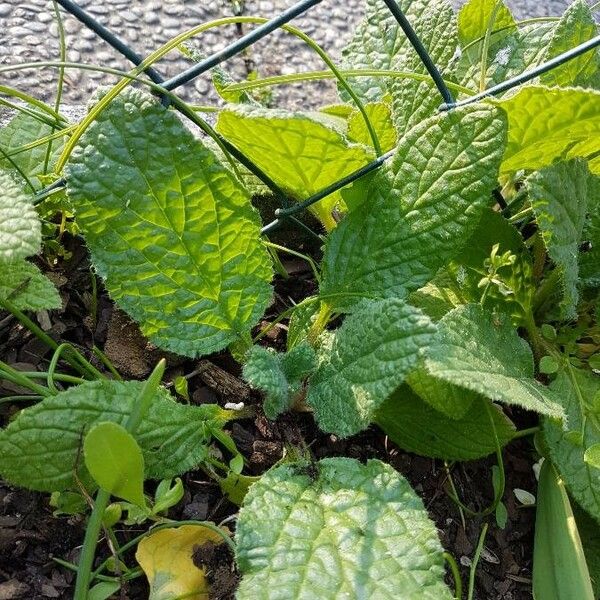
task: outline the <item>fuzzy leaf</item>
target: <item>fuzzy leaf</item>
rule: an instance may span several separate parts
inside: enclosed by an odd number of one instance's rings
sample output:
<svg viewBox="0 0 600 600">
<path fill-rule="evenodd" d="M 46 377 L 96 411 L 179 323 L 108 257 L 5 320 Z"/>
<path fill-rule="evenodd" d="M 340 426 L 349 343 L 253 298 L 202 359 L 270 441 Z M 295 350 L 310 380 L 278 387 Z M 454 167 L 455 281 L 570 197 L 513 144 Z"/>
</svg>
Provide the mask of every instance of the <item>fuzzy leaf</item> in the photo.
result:
<svg viewBox="0 0 600 600">
<path fill-rule="evenodd" d="M 243 377 L 255 388 L 265 393 L 264 410 L 265 414 L 269 419 L 274 419 L 289 408 L 294 396 L 300 389 L 304 378 L 310 374 L 316 367 L 316 353 L 307 343 L 301 343 L 286 353 L 277 353 L 269 349 L 253 345 L 243 369 Z"/>
<path fill-rule="evenodd" d="M 563 299 L 561 305 L 562 316 L 567 319 L 575 318 L 579 294 L 577 288 L 579 273 L 578 261 L 579 249 L 588 208 L 588 200 L 596 199 L 600 194 L 599 178 L 590 174 L 586 161 L 579 159 L 568 161 L 561 161 L 534 173 L 528 178 L 526 183 L 537 222 L 550 257 L 561 271 L 563 283 Z"/>
<path fill-rule="evenodd" d="M 237 597 L 241 600 L 351 598 L 375 598 L 401 600 L 450 600 L 452 595 L 443 581 L 444 573 L 442 551 L 435 526 L 429 519 L 423 504 L 405 479 L 391 467 L 377 460 L 369 460 L 365 466 L 349 458 L 328 458 L 312 465 L 306 463 L 286 464 L 272 469 L 250 488 L 240 511 L 236 530 L 237 560 L 242 577 Z"/>
<path fill-rule="evenodd" d="M 104 421 L 111 421 L 124 426 L 145 382 L 94 381 L 73 387 L 20 412 L 0 434 L 0 454 L 3 458 L 0 467 L 1 476 L 13 484 L 40 491 L 61 491 L 75 487 L 73 475 L 83 434 L 94 424 Z M 161 389 L 153 400 L 148 413 L 141 423 L 135 437 L 143 452 L 147 478 L 158 479 L 173 477 L 198 465 L 206 457 L 212 429 L 220 428 L 227 419 L 227 412 L 214 405 L 193 406 L 176 403 L 167 392 Z M 87 475 L 80 460 L 80 477 Z"/>
<path fill-rule="evenodd" d="M 458 34 L 462 46 L 466 45 L 484 36 L 485 36 L 492 13 L 498 0 L 470 0 L 461 7 L 458 16 Z M 506 27 L 516 25 L 515 21 L 509 9 L 501 2 L 493 23 L 492 31 Z"/>
<path fill-rule="evenodd" d="M 307 401 L 314 408 L 316 419 L 321 430 L 344 437 L 355 434 L 368 426 L 375 412 L 393 390 L 403 381 L 405 376 L 424 354 L 435 330 L 429 319 L 418 310 L 397 299 L 389 299 L 380 301 L 365 301 L 343 324 L 335 333 L 331 345 L 323 354 L 317 371 L 310 379 Z"/>
<path fill-rule="evenodd" d="M 600 469 L 596 468 L 585 461 L 585 453 L 588 448 L 600 443 L 600 428 L 597 423 L 600 416 L 597 409 L 592 408 L 593 400 L 600 392 L 600 377 L 584 371 L 572 370 L 571 373 L 560 372 L 551 386 L 553 390 L 561 400 L 567 416 L 568 431 L 551 419 L 544 419 L 544 437 L 552 460 L 574 499 L 600 523 Z M 583 424 L 582 401 L 585 405 L 586 415 L 585 424 Z M 583 433 L 583 440 L 579 435 L 577 440 L 570 434 L 574 432 Z"/>
<path fill-rule="evenodd" d="M 97 423 L 91 427 L 85 437 L 83 444 L 83 451 L 86 467 L 98 486 L 116 496 L 142 508 L 146 506 L 143 490 L 144 472 L 144 462 L 142 452 L 134 437 L 124 427 L 117 423 L 109 421 Z"/>
<path fill-rule="evenodd" d="M 511 325 L 508 317 L 488 312 L 478 305 L 466 305 L 454 309 L 438 322 L 438 332 L 432 344 L 424 365 L 430 374 L 441 380 L 476 392 L 496 401 L 520 406 L 528 410 L 562 419 L 564 412 L 553 392 L 533 379 L 534 371 L 533 357 L 530 348 Z"/>
<path fill-rule="evenodd" d="M 303 200 L 368 163 L 375 156 L 372 150 L 360 144 L 350 143 L 325 115 L 296 113 L 280 110 L 235 106 L 222 110 L 219 114 L 217 129 L 225 138 L 240 150 L 268 175 L 295 200 Z M 312 206 L 314 211 L 328 230 L 336 226 L 331 211 L 340 200 L 339 191 Z"/>
<path fill-rule="evenodd" d="M 55 309 L 61 307 L 61 299 L 54 285 L 48 278 L 44 276 L 36 266 L 24 260 L 20 260 L 12 262 L 0 264 L 0 299 L 9 300 L 17 309 L 22 310 L 36 311 L 46 309 Z"/>
<path fill-rule="evenodd" d="M 41 223 L 33 204 L 32 197 L 26 194 L 8 173 L 0 171 L 0 264 L 19 259 L 23 259 L 38 253 L 41 246 Z"/>
<path fill-rule="evenodd" d="M 505 110 L 508 115 L 508 142 L 501 170 L 506 173 L 522 169 L 535 170 L 551 164 L 557 158 L 589 157 L 600 150 L 600 92 L 590 90 L 563 88 L 549 88 L 542 86 L 526 86 L 508 98 L 493 102 Z M 590 170 L 595 173 L 600 173 L 600 159 L 596 158 L 590 161 Z"/>
<path fill-rule="evenodd" d="M 140 324 L 141 329 L 157 346 L 188 356 L 209 354 L 245 337 L 270 302 L 272 269 L 268 255 L 259 238 L 259 221 L 247 194 L 233 177 L 175 116 L 156 100 L 138 91 L 130 90 L 113 101 L 87 130 L 72 155 L 67 173 L 68 192 L 97 270 L 115 302 Z"/>
<path fill-rule="evenodd" d="M 515 427 L 499 408 L 481 397 L 477 397 L 463 416 L 459 419 L 449 418 L 431 407 L 406 386 L 402 386 L 388 398 L 376 414 L 375 421 L 391 439 L 395 443 L 403 449 L 423 456 L 448 460 L 474 460 L 488 455 L 496 451 L 496 440 L 490 420 L 492 418 L 499 445 L 504 446 L 513 438 Z"/>
<path fill-rule="evenodd" d="M 589 197 L 589 209 L 582 234 L 582 239 L 584 243 L 584 247 L 580 253 L 579 258 L 579 271 L 581 284 L 586 287 L 600 287 L 600 193 L 595 197 Z"/>
<path fill-rule="evenodd" d="M 140 541 L 136 553 L 136 559 L 146 575 L 150 588 L 149 600 L 174 600 L 185 598 L 196 600 L 209 600 L 209 586 L 205 576 L 205 570 L 196 566 L 193 556 L 205 544 L 219 544 L 223 542 L 222 535 L 202 525 L 184 525 L 179 527 L 167 528 L 152 533 Z"/>
<path fill-rule="evenodd" d="M 400 65 L 418 65 L 418 56 L 386 5 L 382 0 L 366 0 L 366 15 L 364 20 L 358 27 L 352 39 L 343 51 L 343 68 L 348 69 L 379 70 L 402 70 Z M 441 29 L 445 23 L 449 32 L 455 28 L 452 11 L 448 12 L 448 3 L 435 1 L 435 3 L 424 0 L 399 0 L 400 7 L 428 50 L 436 59 L 440 57 L 440 48 L 444 48 L 447 32 Z M 364 100 L 375 102 L 380 100 L 389 90 L 389 78 L 361 77 L 352 81 L 353 90 Z M 341 95 L 347 100 L 346 94 L 342 90 Z M 444 66 L 448 61 L 440 62 Z"/>
<path fill-rule="evenodd" d="M 496 184 L 497 171 L 504 147 L 505 122 L 500 112 L 480 105 L 474 105 L 432 117 L 411 130 L 400 142 L 391 167 L 391 187 L 386 172 L 378 174 L 370 191 L 370 197 L 347 216 L 329 236 L 324 250 L 322 294 L 351 293 L 368 296 L 403 297 L 422 286 L 434 276 L 435 272 L 457 253 L 475 227 L 484 206 L 491 204 L 491 192 Z"/>
<path fill-rule="evenodd" d="M 418 81 L 408 78 L 394 78 L 390 80 L 389 88 L 392 99 L 393 118 L 397 131 L 402 135 L 425 119 L 437 113 L 437 109 L 443 100 L 428 74 L 426 67 L 411 45 L 409 50 L 396 54 L 392 60 L 392 70 L 405 71 L 427 75 L 426 81 Z M 412 26 L 434 63 L 442 69 L 450 63 L 458 48 L 458 36 L 456 20 L 453 8 L 447 0 L 413 0 L 410 4 L 410 16 L 407 15 Z M 408 41 L 404 33 L 399 30 L 398 35 Z"/>
<path fill-rule="evenodd" d="M 19 113 L 13 117 L 5 127 L 0 128 L 0 148 L 9 155 L 12 160 L 19 168 L 36 185 L 38 176 L 43 173 L 45 160 L 50 142 L 42 144 L 16 154 L 11 153 L 24 146 L 32 143 L 54 132 L 51 126 L 25 113 Z M 63 147 L 63 140 L 59 138 L 52 141 L 50 155 L 47 172 L 51 172 Z M 10 171 L 21 181 L 23 177 L 6 158 L 0 152 L 0 168 Z"/>
<path fill-rule="evenodd" d="M 553 36 L 544 59 L 548 60 L 585 42 L 597 35 L 598 31 L 590 6 L 585 0 L 575 0 L 567 9 L 556 26 Z M 599 83 L 600 57 L 596 48 L 583 54 L 547 72 L 540 76 L 540 82 L 552 86 L 585 86 L 592 82 Z"/>
</svg>

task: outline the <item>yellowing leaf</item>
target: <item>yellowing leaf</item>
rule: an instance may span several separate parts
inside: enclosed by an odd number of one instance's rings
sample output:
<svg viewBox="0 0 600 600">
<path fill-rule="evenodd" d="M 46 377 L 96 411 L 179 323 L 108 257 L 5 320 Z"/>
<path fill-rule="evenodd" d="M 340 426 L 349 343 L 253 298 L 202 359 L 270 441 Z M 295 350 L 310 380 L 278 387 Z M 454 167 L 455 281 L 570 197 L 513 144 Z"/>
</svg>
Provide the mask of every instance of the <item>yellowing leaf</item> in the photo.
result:
<svg viewBox="0 0 600 600">
<path fill-rule="evenodd" d="M 209 590 L 204 571 L 193 563 L 193 555 L 196 548 L 208 542 L 219 544 L 224 540 L 218 533 L 206 527 L 199 525 L 185 525 L 177 528 L 163 529 L 146 537 L 139 543 L 136 553 L 136 559 L 146 575 L 150 586 L 149 600 L 172 600 L 183 597 L 190 600 L 209 600 Z"/>
</svg>

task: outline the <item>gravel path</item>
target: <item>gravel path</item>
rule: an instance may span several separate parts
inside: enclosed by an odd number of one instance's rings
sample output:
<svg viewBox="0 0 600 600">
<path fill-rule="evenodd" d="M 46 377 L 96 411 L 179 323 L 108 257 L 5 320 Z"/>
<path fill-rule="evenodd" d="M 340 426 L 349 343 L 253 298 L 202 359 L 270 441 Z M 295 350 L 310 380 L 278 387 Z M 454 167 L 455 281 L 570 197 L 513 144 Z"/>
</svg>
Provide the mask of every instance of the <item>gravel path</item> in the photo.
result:
<svg viewBox="0 0 600 600">
<path fill-rule="evenodd" d="M 80 0 L 80 5 L 144 56 L 179 33 L 200 23 L 235 14 L 235 7 L 245 0 Z M 57 25 L 54 19 L 52 2 L 45 0 L 0 0 L 0 64 L 58 59 Z M 319 58 L 299 40 L 282 32 L 276 32 L 254 46 L 247 58 L 236 57 L 228 62 L 227 68 L 238 77 L 245 77 L 249 61 L 259 66 L 261 76 L 324 68 Z M 341 2 L 326 0 L 293 22 L 317 41 L 335 58 L 348 40 L 361 16 L 363 0 L 348 0 Z M 123 69 L 131 66 L 92 32 L 70 16 L 64 19 L 69 60 Z M 55 88 L 56 70 L 48 68 L 7 73 L 2 78 L 2 83 L 27 91 L 46 101 L 52 100 Z M 98 85 L 115 81 L 111 76 L 73 69 L 68 71 L 65 81 L 64 102 L 71 104 L 84 104 Z M 280 100 L 297 107 L 316 104 L 306 94 L 306 89 L 319 98 L 318 104 L 334 99 L 331 84 L 312 85 L 308 88 L 288 86 L 275 92 Z M 562 13 L 568 0 L 513 0 L 508 2 L 518 18 Z M 271 17 L 292 4 L 294 0 L 246 0 L 242 14 Z M 239 33 L 234 25 L 205 32 L 201 39 L 203 52 L 209 53 L 234 40 Z M 202 104 L 214 103 L 217 98 L 206 76 L 188 84 L 183 96 Z M 173 53 L 161 62 L 158 68 L 165 76 L 175 75 L 190 64 L 178 53 Z"/>
</svg>

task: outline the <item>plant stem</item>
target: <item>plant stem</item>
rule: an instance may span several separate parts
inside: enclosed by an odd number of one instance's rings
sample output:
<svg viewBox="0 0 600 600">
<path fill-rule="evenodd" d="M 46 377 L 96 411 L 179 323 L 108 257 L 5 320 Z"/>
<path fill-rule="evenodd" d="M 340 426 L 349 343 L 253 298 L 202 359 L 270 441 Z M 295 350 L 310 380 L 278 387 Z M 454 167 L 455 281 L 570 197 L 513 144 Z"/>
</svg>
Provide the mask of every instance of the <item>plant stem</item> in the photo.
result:
<svg viewBox="0 0 600 600">
<path fill-rule="evenodd" d="M 100 488 L 97 493 L 92 512 L 88 522 L 81 554 L 78 564 L 76 584 L 74 595 L 74 600 L 87 600 L 89 588 L 92 576 L 91 570 L 92 570 L 98 538 L 102 527 L 102 521 L 106 507 L 108 506 L 110 499 L 110 493 Z"/>
<path fill-rule="evenodd" d="M 453 556 L 448 552 L 444 552 L 443 555 L 444 558 L 448 564 L 452 573 L 455 584 L 455 600 L 462 600 L 462 581 L 457 563 Z"/>
<path fill-rule="evenodd" d="M 536 427 L 532 427 L 516 431 L 512 439 L 518 439 L 532 435 L 533 435 L 541 430 L 540 426 L 534 426 Z"/>
<path fill-rule="evenodd" d="M 473 599 L 476 570 L 483 547 L 488 528 L 488 523 L 485 523 L 480 534 L 474 557 L 470 568 L 469 577 L 469 583 L 467 600 L 471 600 Z"/>
</svg>

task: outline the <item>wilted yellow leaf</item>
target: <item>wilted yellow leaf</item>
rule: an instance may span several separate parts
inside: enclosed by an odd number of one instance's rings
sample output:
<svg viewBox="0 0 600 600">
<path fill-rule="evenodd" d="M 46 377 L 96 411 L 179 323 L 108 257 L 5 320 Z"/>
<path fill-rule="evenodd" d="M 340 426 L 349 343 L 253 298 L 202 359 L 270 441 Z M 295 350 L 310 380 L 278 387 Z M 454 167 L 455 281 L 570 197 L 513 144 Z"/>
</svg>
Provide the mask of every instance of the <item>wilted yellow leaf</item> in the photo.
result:
<svg viewBox="0 0 600 600">
<path fill-rule="evenodd" d="M 191 600 L 208 600 L 208 584 L 205 579 L 204 570 L 196 566 L 193 561 L 193 556 L 195 548 L 209 542 L 217 544 L 222 543 L 223 539 L 217 532 L 200 525 L 185 525 L 161 530 L 146 537 L 139 543 L 136 553 L 136 559 L 145 573 L 149 582 L 150 590 L 149 600 L 173 600 L 183 598 Z"/>
</svg>

